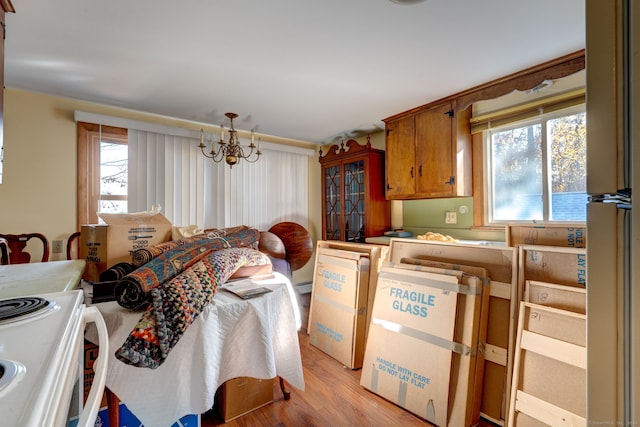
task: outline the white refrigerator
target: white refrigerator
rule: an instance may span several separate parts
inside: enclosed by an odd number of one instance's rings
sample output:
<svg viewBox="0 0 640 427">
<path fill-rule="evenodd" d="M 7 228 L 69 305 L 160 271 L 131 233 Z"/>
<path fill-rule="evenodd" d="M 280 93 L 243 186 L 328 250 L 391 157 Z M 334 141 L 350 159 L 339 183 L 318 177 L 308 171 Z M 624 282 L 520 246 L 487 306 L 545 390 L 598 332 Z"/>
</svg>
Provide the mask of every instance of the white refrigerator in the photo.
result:
<svg viewBox="0 0 640 427">
<path fill-rule="evenodd" d="M 640 425 L 640 258 L 640 223 L 638 217 L 640 209 L 632 209 L 632 188 L 640 188 L 640 26 L 640 0 L 586 0 L 587 140 L 587 190 L 590 195 L 590 201 L 587 207 L 587 406 L 587 425 L 620 426 Z"/>
</svg>

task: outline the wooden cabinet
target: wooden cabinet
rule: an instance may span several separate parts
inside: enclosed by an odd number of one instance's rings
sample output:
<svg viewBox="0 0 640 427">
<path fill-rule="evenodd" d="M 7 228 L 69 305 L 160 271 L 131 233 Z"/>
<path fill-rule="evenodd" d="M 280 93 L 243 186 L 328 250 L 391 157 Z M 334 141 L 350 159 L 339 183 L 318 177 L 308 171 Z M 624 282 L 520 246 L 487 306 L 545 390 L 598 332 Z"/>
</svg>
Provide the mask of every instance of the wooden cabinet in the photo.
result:
<svg viewBox="0 0 640 427">
<path fill-rule="evenodd" d="M 3 118 L 4 107 L 3 109 L 4 95 L 4 41 L 6 37 L 6 16 L 5 14 L 9 12 L 14 13 L 15 10 L 10 0 L 0 0 L 0 29 L 2 32 L 2 37 L 0 40 L 0 85 L 1 83 L 0 92 L 0 183 L 2 183 L 3 177 L 3 131 L 4 127 Z"/>
<path fill-rule="evenodd" d="M 471 196 L 471 137 L 469 129 L 470 108 L 457 112 L 453 101 L 428 106 L 386 119 L 386 198 L 391 199 L 413 199 L 464 196 Z"/>
<path fill-rule="evenodd" d="M 349 140 L 339 146 L 334 144 L 324 156 L 320 150 L 323 220 L 322 218 L 322 239 L 358 242 L 363 242 L 366 237 L 379 236 L 391 228 L 390 203 L 386 200 L 384 191 L 385 151 L 371 148 L 370 141 L 363 145 L 354 140 Z"/>
</svg>

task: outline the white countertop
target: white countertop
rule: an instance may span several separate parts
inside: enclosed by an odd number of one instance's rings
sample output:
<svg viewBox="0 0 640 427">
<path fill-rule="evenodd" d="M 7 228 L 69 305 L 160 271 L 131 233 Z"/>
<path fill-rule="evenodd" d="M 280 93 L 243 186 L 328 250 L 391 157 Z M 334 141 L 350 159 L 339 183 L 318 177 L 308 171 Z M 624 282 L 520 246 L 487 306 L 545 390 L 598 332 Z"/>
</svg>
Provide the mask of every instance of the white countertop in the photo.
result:
<svg viewBox="0 0 640 427">
<path fill-rule="evenodd" d="M 39 262 L 20 264 L 0 265 L 0 298 L 12 298 L 29 295 L 35 295 L 54 292 L 59 292 L 77 289 L 85 267 L 85 260 L 64 260 L 60 261 Z"/>
<path fill-rule="evenodd" d="M 501 241 L 479 240 L 470 240 L 458 239 L 455 243 L 488 246 L 506 246 L 505 242 Z M 372 244 L 389 245 L 391 238 L 396 238 L 398 237 L 380 236 L 375 237 L 369 237 L 365 239 L 365 243 Z M 402 238 L 405 239 L 417 239 L 413 237 Z"/>
</svg>

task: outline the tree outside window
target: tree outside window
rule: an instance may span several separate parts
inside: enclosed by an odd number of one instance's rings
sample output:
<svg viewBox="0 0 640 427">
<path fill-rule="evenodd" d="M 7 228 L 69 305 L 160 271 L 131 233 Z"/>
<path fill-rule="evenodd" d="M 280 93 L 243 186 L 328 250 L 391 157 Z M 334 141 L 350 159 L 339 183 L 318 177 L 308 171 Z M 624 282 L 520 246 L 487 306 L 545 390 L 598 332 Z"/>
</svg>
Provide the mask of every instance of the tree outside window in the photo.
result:
<svg viewBox="0 0 640 427">
<path fill-rule="evenodd" d="M 488 131 L 489 159 L 489 214 L 490 222 L 537 221 L 586 221 L 586 114 L 583 106 L 577 111 L 543 115 L 534 120 L 519 124 L 502 127 Z"/>
</svg>

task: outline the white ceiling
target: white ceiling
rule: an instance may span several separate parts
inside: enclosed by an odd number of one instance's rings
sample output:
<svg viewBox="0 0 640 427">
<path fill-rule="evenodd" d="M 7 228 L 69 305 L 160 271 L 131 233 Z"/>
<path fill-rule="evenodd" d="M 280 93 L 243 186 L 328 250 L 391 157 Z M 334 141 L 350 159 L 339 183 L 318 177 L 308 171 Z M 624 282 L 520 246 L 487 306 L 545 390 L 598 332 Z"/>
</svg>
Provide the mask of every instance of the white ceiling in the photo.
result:
<svg viewBox="0 0 640 427">
<path fill-rule="evenodd" d="M 235 127 L 245 130 L 255 128 L 259 133 L 320 143 L 355 135 L 354 130 L 366 131 L 383 125 L 384 118 L 585 47 L 585 0 L 431 0 L 411 5 L 399 5 L 387 0 L 46 0 L 12 0 L 17 13 L 8 15 L 5 45 L 5 86 L 94 102 L 219 126 L 227 110 L 240 114 Z"/>
</svg>

